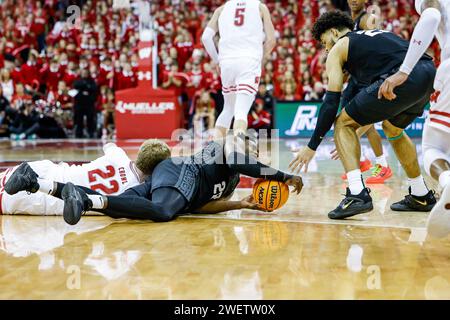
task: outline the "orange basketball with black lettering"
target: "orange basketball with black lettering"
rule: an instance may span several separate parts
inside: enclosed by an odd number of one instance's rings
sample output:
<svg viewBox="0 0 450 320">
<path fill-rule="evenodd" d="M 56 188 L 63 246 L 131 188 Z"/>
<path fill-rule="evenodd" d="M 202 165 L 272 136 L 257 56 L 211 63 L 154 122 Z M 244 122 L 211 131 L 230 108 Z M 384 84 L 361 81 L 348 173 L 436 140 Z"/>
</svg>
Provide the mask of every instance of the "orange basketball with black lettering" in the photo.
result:
<svg viewBox="0 0 450 320">
<path fill-rule="evenodd" d="M 255 183 L 253 187 L 253 196 L 256 202 L 263 208 L 269 211 L 277 210 L 283 206 L 287 201 L 289 197 L 289 188 L 285 183 L 271 180 L 258 179 Z"/>
</svg>

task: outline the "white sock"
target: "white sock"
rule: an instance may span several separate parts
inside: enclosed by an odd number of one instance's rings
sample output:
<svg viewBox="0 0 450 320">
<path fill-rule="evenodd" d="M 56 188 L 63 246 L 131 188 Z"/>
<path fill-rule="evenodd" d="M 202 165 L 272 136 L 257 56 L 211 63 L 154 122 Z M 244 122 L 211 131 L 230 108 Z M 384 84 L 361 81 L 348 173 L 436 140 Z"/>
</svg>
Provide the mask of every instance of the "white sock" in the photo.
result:
<svg viewBox="0 0 450 320">
<path fill-rule="evenodd" d="M 91 208 L 96 209 L 105 209 L 105 204 L 104 197 L 101 195 L 88 195 L 88 198 L 92 201 L 93 207 Z"/>
<path fill-rule="evenodd" d="M 56 187 L 54 181 L 49 180 L 40 178 L 38 178 L 39 188 L 38 192 L 42 192 L 50 195 L 51 194 L 55 191 Z"/>
<path fill-rule="evenodd" d="M 440 174 L 439 179 L 439 183 L 442 188 L 444 188 L 448 185 L 450 185 L 450 171 L 448 170 Z"/>
<path fill-rule="evenodd" d="M 362 177 L 361 170 L 357 169 L 358 170 L 354 170 L 347 173 L 347 178 L 349 186 L 350 191 L 352 195 L 356 195 L 360 194 L 363 189 L 365 188 Z"/>
<path fill-rule="evenodd" d="M 422 196 L 426 195 L 429 191 L 421 174 L 419 177 L 415 178 L 408 178 L 408 183 L 411 188 L 411 194 L 415 196 Z"/>
<path fill-rule="evenodd" d="M 384 154 L 379 157 L 376 157 L 375 163 L 383 167 L 388 167 L 388 166 L 385 155 Z"/>
<path fill-rule="evenodd" d="M 360 162 L 364 162 L 366 159 L 365 155 L 362 153 L 361 152 Z"/>
</svg>

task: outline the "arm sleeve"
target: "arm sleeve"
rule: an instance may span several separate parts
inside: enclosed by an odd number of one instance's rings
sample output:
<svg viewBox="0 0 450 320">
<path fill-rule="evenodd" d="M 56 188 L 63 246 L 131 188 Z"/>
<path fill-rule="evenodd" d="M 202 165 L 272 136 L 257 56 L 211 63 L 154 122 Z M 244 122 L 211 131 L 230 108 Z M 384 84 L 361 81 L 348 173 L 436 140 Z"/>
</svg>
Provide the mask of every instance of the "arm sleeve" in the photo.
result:
<svg viewBox="0 0 450 320">
<path fill-rule="evenodd" d="M 249 176 L 255 178 L 260 178 L 282 182 L 292 178 L 293 176 L 263 164 L 258 161 L 253 157 L 236 151 L 229 153 L 226 159 L 227 165 L 233 170 L 241 174 Z"/>
<path fill-rule="evenodd" d="M 417 24 L 413 33 L 407 54 L 403 63 L 399 70 L 404 73 L 409 75 L 412 71 L 417 63 L 424 54 L 430 45 L 439 26 L 441 19 L 441 14 L 439 10 L 435 8 L 426 8 L 423 12 L 419 21 Z"/>
<path fill-rule="evenodd" d="M 309 148 L 316 151 L 318 147 L 327 133 L 331 128 L 335 120 L 338 111 L 341 94 L 340 92 L 335 92 L 327 91 L 324 101 L 320 109 L 317 122 L 316 127 L 308 145 Z"/>
<path fill-rule="evenodd" d="M 217 64 L 219 60 L 218 54 L 214 41 L 214 37 L 216 33 L 212 28 L 208 27 L 207 26 L 202 35 L 202 42 L 207 52 L 211 58 L 214 63 Z"/>
</svg>

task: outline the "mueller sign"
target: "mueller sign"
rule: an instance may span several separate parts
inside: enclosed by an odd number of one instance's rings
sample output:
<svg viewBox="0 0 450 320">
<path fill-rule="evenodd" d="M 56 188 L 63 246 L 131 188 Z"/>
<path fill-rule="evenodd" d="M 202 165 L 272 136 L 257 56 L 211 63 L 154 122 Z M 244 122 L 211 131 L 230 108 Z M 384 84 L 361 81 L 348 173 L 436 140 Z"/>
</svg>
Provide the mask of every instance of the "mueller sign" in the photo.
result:
<svg viewBox="0 0 450 320">
<path fill-rule="evenodd" d="M 171 111 L 175 110 L 175 102 L 152 102 L 154 103 L 146 102 L 129 102 L 119 101 L 116 105 L 116 111 L 123 114 L 128 112 L 132 114 L 164 114 L 167 110 Z"/>
</svg>

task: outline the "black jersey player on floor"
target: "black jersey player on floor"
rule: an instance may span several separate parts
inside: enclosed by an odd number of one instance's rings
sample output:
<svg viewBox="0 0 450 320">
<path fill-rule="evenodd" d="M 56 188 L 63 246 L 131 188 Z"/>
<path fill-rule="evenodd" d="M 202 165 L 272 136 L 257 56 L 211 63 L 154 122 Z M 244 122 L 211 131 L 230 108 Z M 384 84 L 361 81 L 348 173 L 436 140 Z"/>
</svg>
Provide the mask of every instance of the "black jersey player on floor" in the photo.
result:
<svg viewBox="0 0 450 320">
<path fill-rule="evenodd" d="M 345 198 L 336 209 L 328 213 L 331 219 L 340 219 L 371 211 L 373 206 L 369 190 L 365 187 L 359 167 L 360 145 L 356 132 L 359 127 L 383 121 L 383 129 L 408 177 L 409 187 L 409 195 L 403 200 L 390 206 L 393 211 L 430 211 L 436 202 L 433 192 L 428 189 L 421 174 L 414 145 L 404 131 L 417 117 L 421 116 L 432 92 L 436 70 L 431 57 L 424 55 L 407 81 L 396 90 L 397 99 L 392 101 L 378 98 L 378 90 L 385 79 L 397 71 L 403 61 L 410 43 L 392 33 L 380 30 L 373 30 L 352 32 L 353 22 L 349 15 L 339 11 L 324 13 L 314 25 L 313 32 L 315 38 L 323 44 L 328 52 L 326 67 L 329 80 L 328 90 L 320 110 L 316 127 L 308 146 L 300 151 L 297 157 L 291 164 L 291 168 L 299 170 L 310 162 L 322 140 L 335 122 L 335 141 L 339 155 L 347 174 L 349 185 Z M 366 87 L 351 100 L 336 119 L 344 78 L 344 70 Z"/>
<path fill-rule="evenodd" d="M 54 182 L 54 188 L 48 193 L 64 200 L 64 218 L 66 222 L 73 225 L 78 222 L 83 212 L 90 211 L 96 211 L 114 218 L 145 219 L 160 222 L 170 221 L 178 215 L 189 213 L 215 213 L 238 209 L 260 209 L 249 197 L 241 201 L 227 201 L 235 189 L 239 181 L 239 175 L 242 174 L 257 178 L 264 178 L 284 182 L 294 187 L 294 192 L 300 193 L 303 185 L 301 177 L 290 175 L 267 166 L 250 157 L 238 148 L 232 139 L 227 139 L 226 143 L 211 142 L 200 152 L 190 157 L 175 157 L 164 160 L 155 167 L 150 178 L 144 183 L 130 189 L 118 196 L 103 196 L 89 189 L 77 186 L 70 183 L 65 184 Z M 13 174 L 10 179 L 11 188 L 16 192 L 23 190 L 31 192 L 39 189 L 37 178 L 29 167 Z"/>
</svg>

